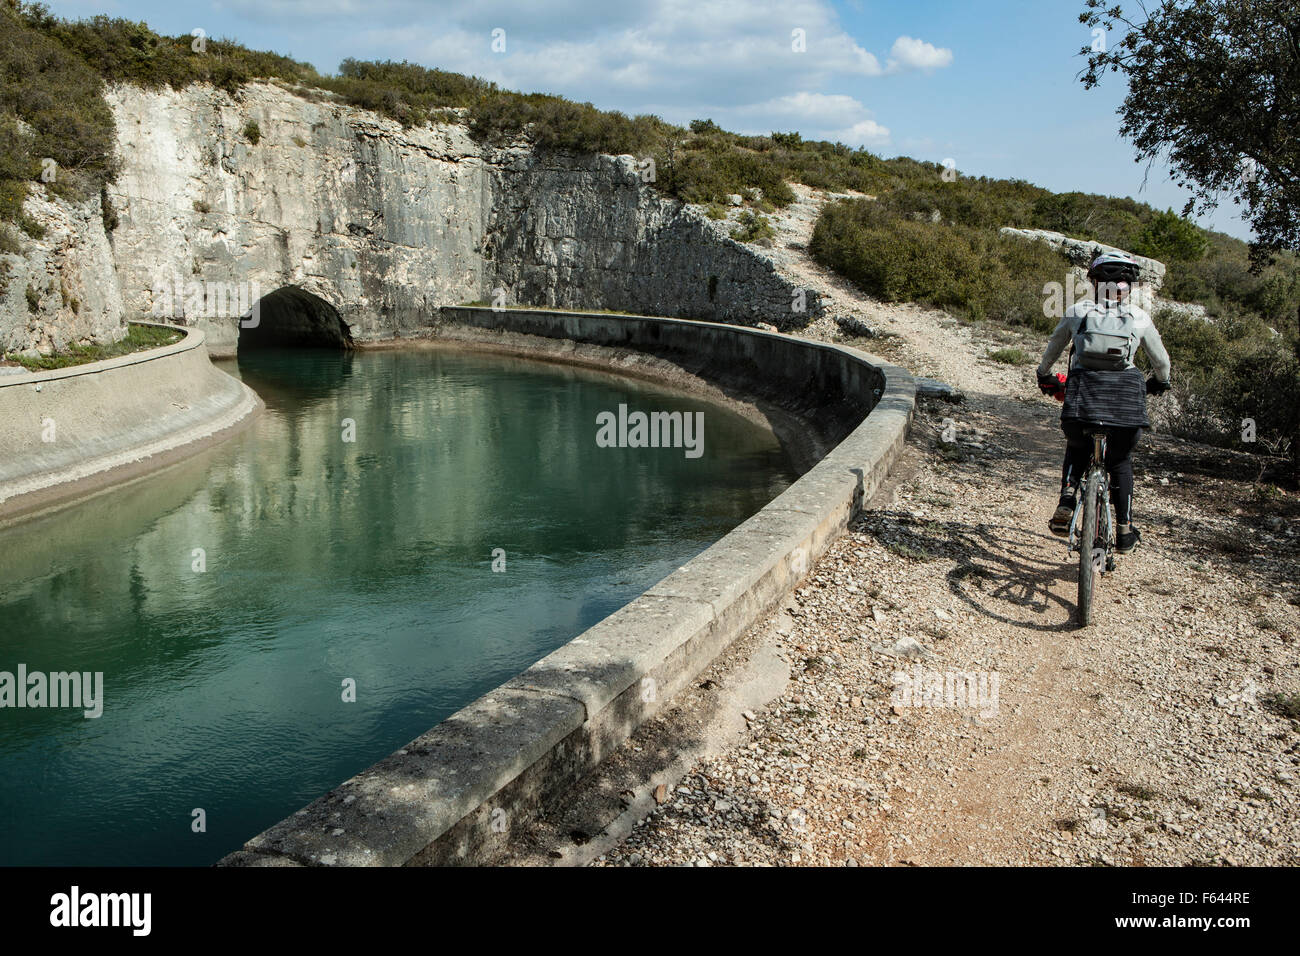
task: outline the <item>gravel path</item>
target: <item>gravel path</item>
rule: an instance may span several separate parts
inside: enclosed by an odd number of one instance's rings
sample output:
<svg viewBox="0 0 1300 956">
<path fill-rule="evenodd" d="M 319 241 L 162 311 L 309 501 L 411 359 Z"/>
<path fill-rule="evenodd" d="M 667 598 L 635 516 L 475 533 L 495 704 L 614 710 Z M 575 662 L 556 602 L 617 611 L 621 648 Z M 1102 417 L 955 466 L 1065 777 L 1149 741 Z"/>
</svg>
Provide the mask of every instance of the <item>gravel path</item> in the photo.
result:
<svg viewBox="0 0 1300 956">
<path fill-rule="evenodd" d="M 1149 435 L 1138 452 L 1135 515 L 1146 541 L 1101 583 L 1096 625 L 1080 631 L 1073 622 L 1076 578 L 1062 543 L 1045 530 L 1059 472 L 1059 406 L 1034 396 L 1032 366 L 1002 366 L 985 358 L 1014 334 L 976 331 L 930 309 L 874 303 L 823 271 L 803 253 L 822 196 L 800 188 L 798 201 L 774 220 L 780 232 L 770 255 L 791 278 L 824 291 L 830 315 L 853 315 L 888 336 L 853 343 L 960 388 L 966 399 L 958 405 L 923 399 L 906 452 L 886 486 L 783 606 L 754 630 L 773 635 L 791 674 L 784 692 L 764 708 L 745 713 L 747 729 L 727 750 L 696 762 L 622 843 L 597 858 L 593 865 L 1290 864 L 1300 863 L 1300 722 L 1295 711 L 1300 554 L 1300 511 L 1294 495 L 1268 497 L 1252 484 L 1257 467 L 1246 457 Z M 829 317 L 809 330 L 816 337 L 842 337 Z"/>
</svg>

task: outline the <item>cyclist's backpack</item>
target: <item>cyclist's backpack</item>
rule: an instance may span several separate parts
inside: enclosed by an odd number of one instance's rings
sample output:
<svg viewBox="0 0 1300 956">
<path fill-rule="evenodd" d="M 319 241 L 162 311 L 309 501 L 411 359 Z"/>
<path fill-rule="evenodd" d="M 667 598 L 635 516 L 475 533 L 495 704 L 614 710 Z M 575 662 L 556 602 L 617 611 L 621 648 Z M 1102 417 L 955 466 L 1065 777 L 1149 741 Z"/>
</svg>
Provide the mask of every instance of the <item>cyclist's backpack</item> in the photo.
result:
<svg viewBox="0 0 1300 956">
<path fill-rule="evenodd" d="M 1129 308 L 1104 308 L 1095 304 L 1084 315 L 1074 338 L 1074 348 L 1081 366 L 1087 369 L 1117 371 L 1127 368 L 1131 362 L 1136 336 L 1134 330 L 1134 316 Z"/>
</svg>

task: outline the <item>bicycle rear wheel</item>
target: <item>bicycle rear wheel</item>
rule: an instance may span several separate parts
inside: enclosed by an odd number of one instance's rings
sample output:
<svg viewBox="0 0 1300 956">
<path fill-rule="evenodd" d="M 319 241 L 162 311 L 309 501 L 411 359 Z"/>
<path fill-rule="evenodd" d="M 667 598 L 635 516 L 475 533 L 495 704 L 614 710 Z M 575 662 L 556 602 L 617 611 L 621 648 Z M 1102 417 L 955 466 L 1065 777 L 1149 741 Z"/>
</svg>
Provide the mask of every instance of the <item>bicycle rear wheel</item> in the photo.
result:
<svg viewBox="0 0 1300 956">
<path fill-rule="evenodd" d="M 1083 507 L 1078 532 L 1079 558 L 1078 611 L 1080 627 L 1086 627 L 1090 624 L 1095 580 L 1094 549 L 1099 533 L 1099 520 L 1098 498 L 1099 476 L 1091 471 L 1083 481 L 1081 490 Z"/>
</svg>

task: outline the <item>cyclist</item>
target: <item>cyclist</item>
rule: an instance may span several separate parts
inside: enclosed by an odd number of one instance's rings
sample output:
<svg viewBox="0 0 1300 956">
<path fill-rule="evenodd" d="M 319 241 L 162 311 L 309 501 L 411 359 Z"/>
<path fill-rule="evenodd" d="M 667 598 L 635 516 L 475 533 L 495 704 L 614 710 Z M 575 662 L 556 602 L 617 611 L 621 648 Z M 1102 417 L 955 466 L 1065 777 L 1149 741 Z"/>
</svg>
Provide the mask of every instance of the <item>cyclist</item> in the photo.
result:
<svg viewBox="0 0 1300 956">
<path fill-rule="evenodd" d="M 1048 523 L 1052 533 L 1066 536 L 1076 506 L 1078 485 L 1092 459 L 1092 443 L 1087 433 L 1090 427 L 1107 426 L 1108 434 L 1105 466 L 1110 477 L 1110 492 L 1118 528 L 1116 551 L 1120 554 L 1132 553 L 1142 538 L 1132 524 L 1133 452 L 1142 429 L 1151 427 L 1146 412 L 1146 394 L 1161 394 L 1169 389 L 1171 362 L 1150 316 L 1128 300 L 1141 271 L 1137 262 L 1123 254 L 1103 253 L 1092 260 L 1088 272 L 1095 299 L 1078 303 L 1068 309 L 1050 338 L 1037 371 L 1038 384 L 1043 393 L 1063 402 L 1061 425 L 1067 441 L 1058 507 Z M 1050 370 L 1068 343 L 1072 345 L 1068 376 L 1052 375 Z M 1152 367 L 1153 376 L 1145 380 L 1133 361 L 1138 345 L 1144 349 Z"/>
</svg>

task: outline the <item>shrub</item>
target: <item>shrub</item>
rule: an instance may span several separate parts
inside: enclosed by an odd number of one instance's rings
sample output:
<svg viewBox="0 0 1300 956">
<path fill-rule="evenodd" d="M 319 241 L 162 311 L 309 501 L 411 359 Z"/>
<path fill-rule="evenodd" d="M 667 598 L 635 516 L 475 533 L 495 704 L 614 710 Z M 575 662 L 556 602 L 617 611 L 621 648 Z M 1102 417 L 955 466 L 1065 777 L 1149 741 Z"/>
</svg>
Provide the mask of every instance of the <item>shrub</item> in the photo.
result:
<svg viewBox="0 0 1300 956">
<path fill-rule="evenodd" d="M 1290 456 L 1294 463 L 1300 455 L 1300 362 L 1294 337 L 1275 334 L 1258 317 L 1243 313 L 1224 314 L 1217 322 L 1191 318 L 1164 309 L 1154 318 L 1174 367 L 1173 381 L 1178 402 L 1170 424 L 1172 432 L 1192 439 L 1240 447 L 1242 420 L 1253 419 L 1256 431 L 1255 450 Z"/>
<path fill-rule="evenodd" d="M 25 290 L 25 297 L 30 312 L 35 313 L 39 311 L 40 305 L 40 295 L 33 286 L 29 284 Z"/>
<path fill-rule="evenodd" d="M 249 120 L 243 128 L 243 134 L 249 141 L 252 145 L 256 145 L 260 142 L 261 134 L 260 127 L 256 120 Z"/>
<path fill-rule="evenodd" d="M 1015 365 L 1027 365 L 1035 362 L 1037 358 L 1019 348 L 1002 348 L 991 353 L 988 359 L 1002 364 Z"/>
<path fill-rule="evenodd" d="M 1041 330 L 1051 329 L 1056 323 L 1043 314 L 1043 285 L 1062 281 L 1069 266 L 1065 259 L 1044 246 L 1000 237 L 996 232 L 961 225 L 918 221 L 885 204 L 864 200 L 831 203 L 821 211 L 809 249 L 817 261 L 851 279 L 866 292 L 885 301 L 913 301 L 945 309 L 975 320 L 991 319 Z"/>
<path fill-rule="evenodd" d="M 22 254 L 24 246 L 13 228 L 5 224 L 0 223 L 0 254 Z"/>
<path fill-rule="evenodd" d="M 101 185 L 100 193 L 102 222 L 106 233 L 111 233 L 119 226 L 119 219 L 113 206 L 107 191 L 106 185 Z"/>
<path fill-rule="evenodd" d="M 112 177 L 114 128 L 111 113 L 102 97 L 100 77 L 78 56 L 52 35 L 58 22 L 47 15 L 43 7 L 0 4 L 0 132 L 0 221 L 19 222 L 29 183 L 36 181 L 45 157 L 56 161 L 56 181 L 50 186 L 75 199 L 93 195 L 101 182 Z"/>
<path fill-rule="evenodd" d="M 1168 262 L 1174 259 L 1189 262 L 1194 262 L 1202 259 L 1208 247 L 1208 241 L 1200 227 L 1169 210 L 1154 215 L 1141 230 L 1132 246 L 1132 251 L 1140 255 Z"/>
<path fill-rule="evenodd" d="M 732 239 L 747 243 L 775 236 L 775 230 L 765 216 L 746 210 L 739 216 L 736 227 L 729 233 Z"/>
</svg>

